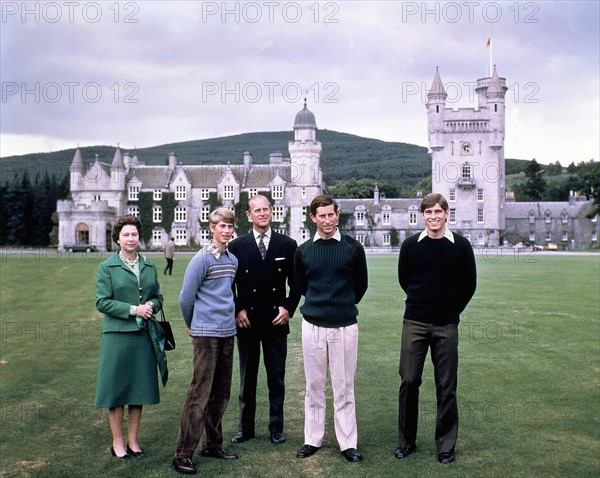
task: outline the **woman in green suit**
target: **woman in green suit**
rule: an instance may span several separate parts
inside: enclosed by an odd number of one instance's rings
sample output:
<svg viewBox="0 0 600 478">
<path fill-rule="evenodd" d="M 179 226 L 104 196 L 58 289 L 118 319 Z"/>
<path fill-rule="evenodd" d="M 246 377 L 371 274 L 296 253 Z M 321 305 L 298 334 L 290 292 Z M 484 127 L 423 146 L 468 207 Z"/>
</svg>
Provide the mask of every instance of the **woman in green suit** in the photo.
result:
<svg viewBox="0 0 600 478">
<path fill-rule="evenodd" d="M 112 237 L 121 249 L 101 263 L 98 269 L 96 284 L 96 308 L 104 314 L 100 348 L 96 403 L 98 408 L 108 408 L 110 428 L 112 433 L 111 455 L 121 458 L 145 456 L 137 440 L 143 404 L 159 404 L 157 361 L 146 322 L 162 307 L 163 298 L 161 294 L 155 265 L 138 253 L 142 228 L 138 218 L 129 215 L 118 218 L 113 228 Z M 123 441 L 124 405 L 128 405 L 128 444 Z"/>
</svg>

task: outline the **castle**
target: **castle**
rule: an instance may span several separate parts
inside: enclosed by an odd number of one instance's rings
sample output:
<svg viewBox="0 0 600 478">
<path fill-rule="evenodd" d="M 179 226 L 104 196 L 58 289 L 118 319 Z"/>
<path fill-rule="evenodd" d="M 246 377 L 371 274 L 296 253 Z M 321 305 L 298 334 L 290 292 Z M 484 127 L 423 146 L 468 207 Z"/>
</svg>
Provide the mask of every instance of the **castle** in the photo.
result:
<svg viewBox="0 0 600 478">
<path fill-rule="evenodd" d="M 70 167 L 70 187 L 72 200 L 58 200 L 59 248 L 74 242 L 95 244 L 102 251 L 112 251 L 111 229 L 117 217 L 127 214 L 151 218 L 151 235 L 145 247 L 158 250 L 173 236 L 177 245 L 196 245 L 209 241 L 208 214 L 217 205 L 234 208 L 237 203 L 259 193 L 268 195 L 273 201 L 273 228 L 291 236 L 301 244 L 312 235 L 308 207 L 314 196 L 324 191 L 320 158 L 322 146 L 318 140 L 315 116 L 304 103 L 303 109 L 296 114 L 293 127 L 294 137 L 288 144 L 289 158 L 278 152 L 270 155 L 269 164 L 254 164 L 251 153 L 244 152 L 243 165 L 180 165 L 174 152 L 170 154 L 166 165 L 146 165 L 136 157 L 117 149 L 110 165 L 97 159 L 86 169 L 80 150 L 76 151 Z M 443 194 L 449 201 L 449 227 L 467 237 L 475 247 L 496 247 L 506 244 L 526 243 L 543 245 L 554 244 L 561 249 L 597 247 L 599 228 L 597 216 L 587 217 L 594 205 L 575 194 L 565 202 L 517 202 L 505 189 L 505 169 L 504 148 L 506 79 L 499 77 L 494 67 L 492 76 L 477 80 L 477 107 L 453 109 L 446 106 L 447 95 L 437 69 L 427 96 L 429 145 L 432 163 L 432 190 Z M 375 185 L 374 197 L 367 199 L 337 199 L 342 213 L 340 227 L 367 247 L 384 249 L 397 246 L 408 236 L 423 229 L 424 225 L 419 209 L 421 198 L 385 198 Z"/>
</svg>

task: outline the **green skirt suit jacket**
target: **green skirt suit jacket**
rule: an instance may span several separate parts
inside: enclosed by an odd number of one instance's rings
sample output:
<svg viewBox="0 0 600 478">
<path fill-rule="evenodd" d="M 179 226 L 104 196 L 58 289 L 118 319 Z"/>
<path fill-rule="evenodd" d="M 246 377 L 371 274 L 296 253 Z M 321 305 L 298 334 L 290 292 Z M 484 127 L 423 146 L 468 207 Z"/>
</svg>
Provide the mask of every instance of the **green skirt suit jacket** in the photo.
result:
<svg viewBox="0 0 600 478">
<path fill-rule="evenodd" d="M 154 404 L 159 403 L 157 363 L 153 347 L 147 329 L 139 327 L 135 316 L 130 315 L 130 306 L 152 302 L 155 313 L 161 309 L 163 301 L 155 265 L 140 254 L 138 255 L 140 276 L 139 281 L 131 269 L 121 261 L 118 251 L 100 264 L 97 272 L 96 287 L 96 307 L 104 315 L 100 346 L 98 376 L 96 394 L 96 408 L 112 408 L 120 406 Z"/>
</svg>

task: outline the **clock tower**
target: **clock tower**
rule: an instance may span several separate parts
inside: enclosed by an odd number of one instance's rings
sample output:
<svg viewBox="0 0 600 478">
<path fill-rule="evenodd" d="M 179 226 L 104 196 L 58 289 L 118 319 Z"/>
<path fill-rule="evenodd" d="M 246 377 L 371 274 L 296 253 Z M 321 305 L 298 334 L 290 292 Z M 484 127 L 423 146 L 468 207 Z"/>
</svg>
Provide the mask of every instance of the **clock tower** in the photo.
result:
<svg viewBox="0 0 600 478">
<path fill-rule="evenodd" d="M 478 79 L 476 89 L 478 107 L 453 109 L 446 107 L 447 95 L 437 69 L 427 96 L 428 133 L 430 153 L 432 161 L 432 191 L 442 193 L 448 201 L 450 209 L 448 227 L 467 237 L 474 245 L 495 247 L 501 244 L 502 232 L 505 228 L 504 199 L 505 167 L 504 148 L 506 79 L 499 77 L 494 66 L 492 76 Z"/>
</svg>

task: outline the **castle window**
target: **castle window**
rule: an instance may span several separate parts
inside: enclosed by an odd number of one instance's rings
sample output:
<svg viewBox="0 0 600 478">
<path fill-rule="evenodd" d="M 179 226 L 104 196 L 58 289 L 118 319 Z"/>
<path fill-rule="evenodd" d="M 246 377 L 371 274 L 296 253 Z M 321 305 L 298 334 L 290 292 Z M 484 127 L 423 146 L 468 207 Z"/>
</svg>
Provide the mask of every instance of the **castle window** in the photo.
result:
<svg viewBox="0 0 600 478">
<path fill-rule="evenodd" d="M 561 240 L 564 241 L 568 241 L 568 232 L 564 231 L 562 233 Z"/>
<path fill-rule="evenodd" d="M 250 188 L 249 191 L 249 198 L 253 198 L 252 197 L 257 195 L 258 193 L 258 189 L 256 188 Z"/>
<path fill-rule="evenodd" d="M 233 200 L 234 198 L 234 186 L 232 185 L 225 185 L 223 191 L 223 199 L 226 200 Z"/>
<path fill-rule="evenodd" d="M 162 220 L 162 207 L 160 206 L 153 206 L 153 222 L 156 223 L 160 223 Z"/>
<path fill-rule="evenodd" d="M 596 242 L 597 240 L 597 231 L 592 231 L 592 234 L 591 238 L 592 242 Z"/>
<path fill-rule="evenodd" d="M 201 232 L 201 243 L 203 244 L 211 241 L 211 234 L 209 229 L 202 229 Z"/>
<path fill-rule="evenodd" d="M 413 211 L 409 211 L 409 225 L 417 225 L 417 212 Z"/>
<path fill-rule="evenodd" d="M 175 207 L 175 222 L 187 222 L 187 211 L 186 207 Z"/>
<path fill-rule="evenodd" d="M 162 239 L 162 230 L 160 229 L 154 229 L 152 232 L 152 241 L 153 245 L 159 245 Z"/>
<path fill-rule="evenodd" d="M 363 212 L 357 212 L 356 215 L 356 225 L 364 225 L 365 217 L 365 213 Z"/>
<path fill-rule="evenodd" d="M 547 231 L 545 234 L 545 240 L 546 242 L 550 242 L 552 240 L 551 235 L 551 231 Z"/>
<path fill-rule="evenodd" d="M 436 113 L 439 113 L 439 105 L 436 105 Z"/>
<path fill-rule="evenodd" d="M 364 246 L 365 239 L 365 235 L 363 234 L 357 234 L 356 236 L 356 240 L 362 245 Z"/>
<path fill-rule="evenodd" d="M 449 201 L 454 202 L 456 201 L 456 190 L 455 188 L 451 188 L 449 191 Z"/>
<path fill-rule="evenodd" d="M 200 215 L 200 221 L 203 222 L 209 222 L 210 206 L 204 206 L 201 208 Z"/>
<path fill-rule="evenodd" d="M 186 245 L 187 243 L 187 230 L 185 229 L 176 229 L 175 232 L 175 243 L 178 245 Z"/>
<path fill-rule="evenodd" d="M 139 218 L 139 206 L 128 206 L 128 213 L 129 215 L 133 215 L 134 217 Z"/>
<path fill-rule="evenodd" d="M 284 198 L 284 190 L 282 185 L 278 185 L 280 186 L 273 186 L 272 189 L 272 196 L 273 200 L 280 200 Z"/>
<path fill-rule="evenodd" d="M 391 217 L 390 212 L 383 212 L 382 215 L 382 224 L 385 225 L 390 225 L 390 219 Z"/>
<path fill-rule="evenodd" d="M 383 245 L 385 246 L 389 246 L 391 243 L 391 235 L 386 233 L 387 234 L 383 234 Z"/>
<path fill-rule="evenodd" d="M 302 209 L 302 216 L 303 220 L 306 220 L 308 212 L 308 206 L 303 206 Z"/>
<path fill-rule="evenodd" d="M 532 210 L 531 210 L 528 215 L 529 224 L 535 224 L 535 218 L 536 220 L 535 214 L 536 213 Z"/>
<path fill-rule="evenodd" d="M 202 188 L 201 191 L 201 200 L 208 200 L 210 195 L 209 189 L 207 188 Z"/>
<path fill-rule="evenodd" d="M 310 233 L 308 229 L 302 229 L 301 232 L 301 240 L 304 242 L 309 239 L 309 235 Z"/>
<path fill-rule="evenodd" d="M 470 179 L 471 177 L 471 166 L 467 164 L 466 164 L 462 166 L 462 178 L 465 179 Z"/>
<path fill-rule="evenodd" d="M 552 216 L 550 210 L 546 211 L 544 217 L 545 215 L 545 223 L 548 224 L 552 222 Z"/>
<path fill-rule="evenodd" d="M 483 232 L 479 232 L 477 236 L 477 244 L 480 246 L 484 246 L 485 244 L 485 236 Z"/>
<path fill-rule="evenodd" d="M 529 234 L 529 241 L 533 243 L 535 242 L 535 233 L 534 231 L 530 231 Z"/>
<path fill-rule="evenodd" d="M 484 221 L 484 209 L 478 209 L 477 216 L 477 222 L 479 223 L 483 223 Z"/>
<path fill-rule="evenodd" d="M 568 222 L 569 217 L 567 211 L 563 211 L 561 215 L 561 220 L 563 224 L 569 223 Z"/>
<path fill-rule="evenodd" d="M 140 187 L 138 186 L 130 186 L 128 192 L 128 200 L 135 201 L 137 201 L 139 198 Z"/>
<path fill-rule="evenodd" d="M 448 222 L 451 224 L 456 224 L 456 209 L 454 208 L 450 208 L 449 211 Z"/>
<path fill-rule="evenodd" d="M 186 198 L 186 187 L 184 186 L 176 186 L 175 197 L 176 200 L 185 200 Z"/>
<path fill-rule="evenodd" d="M 481 202 L 484 201 L 484 189 L 478 189 L 477 192 L 477 201 Z"/>
<path fill-rule="evenodd" d="M 159 189 L 155 189 L 153 192 L 153 200 L 156 201 L 161 201 L 162 199 L 162 191 Z"/>
<path fill-rule="evenodd" d="M 274 206 L 273 209 L 272 220 L 275 222 L 283 222 L 284 216 L 284 210 L 283 206 Z"/>
<path fill-rule="evenodd" d="M 302 198 L 305 199 L 307 195 L 307 192 L 306 187 L 303 187 L 302 190 Z"/>
<path fill-rule="evenodd" d="M 99 202 L 101 200 L 101 196 L 99 194 L 95 194 L 93 198 L 93 199 L 95 202 Z"/>
<path fill-rule="evenodd" d="M 494 107 L 494 111 L 497 112 L 498 110 L 497 106 L 499 105 L 495 104 Z"/>
</svg>

